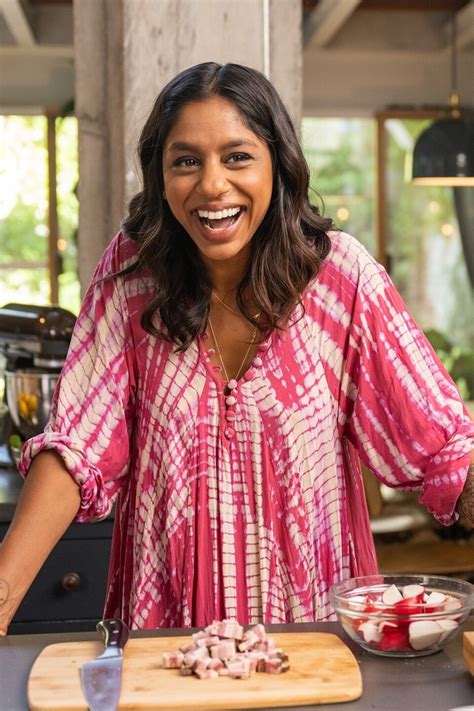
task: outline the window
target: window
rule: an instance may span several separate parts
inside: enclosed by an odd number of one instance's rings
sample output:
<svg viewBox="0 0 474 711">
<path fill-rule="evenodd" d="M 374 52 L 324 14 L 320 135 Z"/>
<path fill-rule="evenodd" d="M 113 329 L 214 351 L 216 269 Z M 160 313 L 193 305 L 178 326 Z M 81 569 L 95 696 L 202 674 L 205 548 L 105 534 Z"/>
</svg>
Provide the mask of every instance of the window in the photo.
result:
<svg viewBox="0 0 474 711">
<path fill-rule="evenodd" d="M 374 123 L 372 119 L 356 118 L 315 118 L 305 117 L 302 126 L 302 140 L 304 152 L 311 172 L 311 187 L 314 197 L 313 202 L 321 207 L 320 201 L 316 194 L 320 195 L 325 207 L 324 212 L 334 220 L 337 227 L 356 236 L 374 256 L 376 252 L 375 225 L 375 136 Z"/>
<path fill-rule="evenodd" d="M 411 158 L 416 138 L 434 117 L 433 113 L 398 112 L 378 114 L 374 119 L 342 118 L 304 118 L 302 126 L 303 149 L 311 171 L 311 188 L 320 194 L 325 205 L 325 213 L 334 219 L 336 226 L 354 235 L 385 266 L 412 315 L 427 335 L 453 377 L 465 400 L 474 400 L 474 335 L 472 286 L 469 280 L 467 265 L 472 256 L 467 243 L 472 240 L 472 232 L 466 235 L 466 229 L 472 229 L 472 221 L 463 217 L 464 232 L 459 227 L 460 205 L 468 196 L 463 192 L 463 199 L 449 187 L 416 186 L 411 184 Z"/>
<path fill-rule="evenodd" d="M 37 304 L 57 303 L 76 313 L 79 306 L 79 283 L 77 273 L 77 248 L 75 235 L 77 231 L 78 207 L 75 191 L 78 179 L 77 144 L 77 120 L 72 117 L 60 118 L 41 116 L 0 116 L 0 306 L 10 301 Z"/>
<path fill-rule="evenodd" d="M 385 220 L 387 264 L 392 278 L 414 317 L 424 330 L 433 329 L 444 335 L 452 343 L 464 348 L 474 346 L 474 331 L 472 319 L 472 296 L 455 203 L 453 189 L 448 187 L 416 186 L 411 184 L 411 159 L 416 138 L 432 121 L 425 119 L 388 118 L 384 121 L 386 148 L 385 184 Z"/>
</svg>

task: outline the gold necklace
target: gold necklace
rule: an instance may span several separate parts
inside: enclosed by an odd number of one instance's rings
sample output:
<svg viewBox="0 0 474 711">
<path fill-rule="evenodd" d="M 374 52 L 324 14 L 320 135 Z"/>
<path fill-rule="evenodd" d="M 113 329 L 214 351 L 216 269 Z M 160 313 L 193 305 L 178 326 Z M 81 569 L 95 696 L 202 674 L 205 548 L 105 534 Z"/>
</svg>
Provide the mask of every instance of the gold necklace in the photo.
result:
<svg viewBox="0 0 474 711">
<path fill-rule="evenodd" d="M 226 304 L 223 299 L 222 299 L 218 296 L 216 292 L 213 291 L 212 294 L 223 307 L 230 312 L 241 317 L 243 317 L 242 313 L 235 310 Z M 260 312 L 259 312 L 253 316 L 253 318 L 257 318 L 260 316 Z"/>
<path fill-rule="evenodd" d="M 212 323 L 211 317 L 209 316 L 208 322 L 219 359 L 220 360 L 227 384 L 234 380 L 235 384 L 238 380 L 241 374 L 250 351 L 255 341 L 257 333 L 257 326 L 255 326 L 252 335 L 251 340 L 242 361 L 237 373 L 234 378 L 229 378 L 222 356 L 216 337 L 214 329 Z"/>
</svg>

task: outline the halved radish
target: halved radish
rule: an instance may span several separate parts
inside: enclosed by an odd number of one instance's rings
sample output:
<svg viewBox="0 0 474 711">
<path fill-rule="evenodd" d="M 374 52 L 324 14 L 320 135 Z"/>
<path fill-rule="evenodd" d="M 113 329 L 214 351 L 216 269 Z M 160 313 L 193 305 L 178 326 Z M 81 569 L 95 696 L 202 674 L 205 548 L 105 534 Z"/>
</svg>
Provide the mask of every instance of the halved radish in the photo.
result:
<svg viewBox="0 0 474 711">
<path fill-rule="evenodd" d="M 362 623 L 359 627 L 359 631 L 362 632 L 365 642 L 370 643 L 374 643 L 378 644 L 382 638 L 382 634 L 379 630 L 377 625 L 371 621 L 367 621 Z"/>
<path fill-rule="evenodd" d="M 384 604 L 390 606 L 404 599 L 403 598 L 400 592 L 396 586 L 392 584 L 383 592 L 382 596 L 382 600 Z"/>
<path fill-rule="evenodd" d="M 444 611 L 455 611 L 463 607 L 460 601 L 455 598 L 451 597 L 450 597 L 444 605 Z"/>
<path fill-rule="evenodd" d="M 367 601 L 367 595 L 358 595 L 358 594 L 352 596 L 348 598 L 348 602 L 351 603 L 357 603 L 357 609 L 359 609 L 359 604 L 365 604 Z"/>
<path fill-rule="evenodd" d="M 407 585 L 402 588 L 402 594 L 403 598 L 415 598 L 421 596 L 420 602 L 422 603 L 425 590 L 423 586 L 418 584 L 413 584 L 411 585 Z"/>
<path fill-rule="evenodd" d="M 435 612 L 438 611 L 444 606 L 448 599 L 446 595 L 437 591 L 432 591 L 426 598 L 424 604 L 424 611 L 427 613 Z"/>
<path fill-rule="evenodd" d="M 367 596 L 363 595 L 355 595 L 347 599 L 348 606 L 352 608 L 352 612 L 362 616 L 367 610 Z M 361 617 L 362 618 L 355 618 L 354 621 L 356 624 L 365 620 Z"/>
<path fill-rule="evenodd" d="M 413 649 L 419 651 L 430 647 L 439 642 L 442 632 L 440 626 L 435 622 L 431 620 L 421 620 L 410 623 L 408 628 L 409 642 Z"/>
</svg>

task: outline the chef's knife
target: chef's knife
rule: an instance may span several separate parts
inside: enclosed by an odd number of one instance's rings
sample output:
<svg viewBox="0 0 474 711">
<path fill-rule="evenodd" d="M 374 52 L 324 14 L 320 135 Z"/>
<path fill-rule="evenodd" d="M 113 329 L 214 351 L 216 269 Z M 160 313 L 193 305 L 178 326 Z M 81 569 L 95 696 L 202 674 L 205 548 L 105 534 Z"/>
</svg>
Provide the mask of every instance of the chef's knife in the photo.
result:
<svg viewBox="0 0 474 711">
<path fill-rule="evenodd" d="M 129 633 L 128 627 L 120 620 L 116 619 L 101 620 L 97 625 L 97 630 L 101 634 L 105 647 L 104 652 L 92 661 L 83 664 L 80 671 L 82 690 L 90 711 L 116 711 L 121 689 L 122 665 L 122 659 L 123 649 L 128 639 Z"/>
</svg>

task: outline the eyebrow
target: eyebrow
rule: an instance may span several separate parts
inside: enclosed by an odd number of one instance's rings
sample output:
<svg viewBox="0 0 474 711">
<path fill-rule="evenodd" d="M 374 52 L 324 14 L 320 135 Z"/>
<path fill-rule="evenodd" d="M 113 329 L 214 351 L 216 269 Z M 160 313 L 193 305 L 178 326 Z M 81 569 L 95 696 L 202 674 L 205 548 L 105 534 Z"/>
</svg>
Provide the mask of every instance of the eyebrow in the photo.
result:
<svg viewBox="0 0 474 711">
<path fill-rule="evenodd" d="M 257 148 L 259 147 L 257 143 L 254 142 L 249 139 L 236 139 L 228 142 L 220 147 L 220 150 L 227 150 L 233 148 L 237 148 L 245 146 L 249 146 Z M 178 141 L 171 143 L 168 147 L 168 151 L 190 151 L 195 152 L 199 151 L 199 147 L 191 143 Z"/>
</svg>

